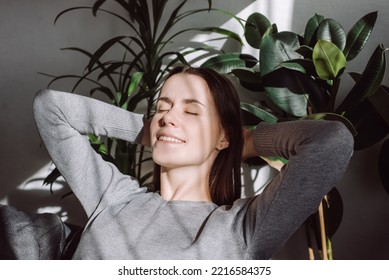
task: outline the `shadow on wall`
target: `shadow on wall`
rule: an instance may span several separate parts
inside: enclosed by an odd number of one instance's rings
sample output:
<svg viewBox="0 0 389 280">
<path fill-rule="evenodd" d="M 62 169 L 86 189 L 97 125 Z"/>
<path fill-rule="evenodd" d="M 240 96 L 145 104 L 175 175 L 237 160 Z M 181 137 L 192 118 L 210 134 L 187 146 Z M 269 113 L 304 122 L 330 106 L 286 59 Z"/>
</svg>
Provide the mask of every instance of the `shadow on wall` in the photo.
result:
<svg viewBox="0 0 389 280">
<path fill-rule="evenodd" d="M 43 184 L 45 178 L 50 172 L 53 166 L 50 162 L 38 171 L 33 178 L 23 183 L 16 189 L 7 194 L 7 204 L 12 206 L 20 210 L 32 213 L 56 213 L 65 222 L 77 225 L 84 225 L 86 221 L 86 216 L 79 201 L 72 193 L 68 185 L 62 177 L 51 186 Z"/>
</svg>

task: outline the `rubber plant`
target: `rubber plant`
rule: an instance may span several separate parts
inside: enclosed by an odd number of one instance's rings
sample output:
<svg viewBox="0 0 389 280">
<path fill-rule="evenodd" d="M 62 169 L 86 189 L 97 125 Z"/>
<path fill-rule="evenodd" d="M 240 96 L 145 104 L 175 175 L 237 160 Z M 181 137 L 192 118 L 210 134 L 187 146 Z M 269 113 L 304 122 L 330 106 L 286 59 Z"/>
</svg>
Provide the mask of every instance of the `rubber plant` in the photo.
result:
<svg viewBox="0 0 389 280">
<path fill-rule="evenodd" d="M 309 19 L 302 35 L 288 31 L 278 32 L 276 24 L 271 24 L 267 17 L 259 13 L 253 13 L 247 19 L 245 25 L 245 39 L 250 46 L 258 50 L 258 57 L 240 53 L 221 54 L 207 60 L 203 65 L 237 78 L 242 86 L 256 93 L 258 98 L 256 104 L 242 103 L 242 110 L 251 117 L 255 116 L 255 121 L 248 121 L 248 126 L 258 121 L 276 122 L 300 119 L 326 119 L 343 121 L 355 137 L 355 150 L 364 149 L 382 140 L 389 133 L 389 92 L 388 87 L 381 85 L 386 68 L 385 47 L 380 43 L 372 54 L 362 73 L 349 73 L 355 83 L 351 90 L 345 92 L 340 90 L 341 79 L 347 71 L 348 62 L 356 58 L 367 42 L 375 25 L 378 13 L 372 12 L 364 16 L 346 33 L 341 24 L 333 19 L 316 14 Z M 342 201 L 335 187 L 323 201 L 317 213 L 308 219 L 305 224 L 308 232 L 309 252 L 310 258 L 332 259 L 331 238 L 339 225 L 342 217 Z M 379 162 L 382 181 L 388 192 L 388 174 L 383 171 L 388 165 L 388 140 L 383 145 Z M 342 99 L 339 106 L 335 106 L 338 99 Z M 313 248 L 316 248 L 316 257 Z"/>
<path fill-rule="evenodd" d="M 103 43 L 93 52 L 77 47 L 68 47 L 63 50 L 76 52 L 86 56 L 89 60 L 82 74 L 68 74 L 56 76 L 44 74 L 52 78 L 49 87 L 57 80 L 70 78 L 76 80 L 72 89 L 73 93 L 81 83 L 90 83 L 90 95 L 100 92 L 106 95 L 114 105 L 130 111 L 139 110 L 139 104 L 146 105 L 143 113 L 148 119 L 151 115 L 157 92 L 163 78 L 171 66 L 176 63 L 190 64 L 185 57 L 199 51 L 211 53 L 214 48 L 204 43 L 198 43 L 196 48 L 188 48 L 182 45 L 173 50 L 171 45 L 178 36 L 188 32 L 200 34 L 213 32 L 222 35 L 222 39 L 230 39 L 242 43 L 241 38 L 235 33 L 219 27 L 194 27 L 183 29 L 178 26 L 188 17 L 209 17 L 212 13 L 219 12 L 233 16 L 227 12 L 212 7 L 212 0 L 208 0 L 206 7 L 187 10 L 183 9 L 189 1 L 185 0 L 169 5 L 167 0 L 114 0 L 120 9 L 114 12 L 103 8 L 106 0 L 96 0 L 92 6 L 80 6 L 67 9 L 59 13 L 55 19 L 55 23 L 67 13 L 82 10 L 90 11 L 92 15 L 96 17 L 100 14 L 107 14 L 127 26 L 128 35 L 116 36 Z M 151 156 L 143 146 L 109 138 L 104 141 L 96 136 L 90 135 L 90 141 L 92 145 L 102 156 L 116 164 L 123 173 L 128 174 L 136 178 L 143 184 L 152 176 L 152 172 L 145 172 L 142 168 L 144 163 L 151 160 Z M 44 182 L 46 184 L 52 184 L 59 175 L 58 169 L 54 169 Z M 104 60 L 104 56 L 113 55 L 119 59 Z M 118 46 L 123 52 L 117 52 Z"/>
</svg>

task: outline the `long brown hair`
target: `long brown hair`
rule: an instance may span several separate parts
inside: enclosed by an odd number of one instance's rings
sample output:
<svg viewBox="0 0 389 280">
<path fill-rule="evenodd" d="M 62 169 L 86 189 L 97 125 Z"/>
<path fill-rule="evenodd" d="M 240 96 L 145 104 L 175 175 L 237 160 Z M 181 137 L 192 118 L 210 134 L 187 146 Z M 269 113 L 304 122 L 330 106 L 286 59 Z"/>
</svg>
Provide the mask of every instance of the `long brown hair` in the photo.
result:
<svg viewBox="0 0 389 280">
<path fill-rule="evenodd" d="M 211 168 L 209 182 L 211 198 L 214 203 L 218 205 L 230 205 L 241 195 L 241 162 L 243 142 L 242 126 L 240 106 L 240 101 L 235 88 L 231 81 L 224 76 L 211 69 L 202 67 L 198 68 L 183 66 L 177 66 L 170 71 L 165 81 L 174 75 L 181 73 L 192 74 L 200 77 L 206 81 L 212 97 L 221 124 L 229 143 L 228 147 L 220 151 Z M 160 166 L 156 164 L 154 171 L 154 186 L 155 190 L 160 190 Z"/>
</svg>

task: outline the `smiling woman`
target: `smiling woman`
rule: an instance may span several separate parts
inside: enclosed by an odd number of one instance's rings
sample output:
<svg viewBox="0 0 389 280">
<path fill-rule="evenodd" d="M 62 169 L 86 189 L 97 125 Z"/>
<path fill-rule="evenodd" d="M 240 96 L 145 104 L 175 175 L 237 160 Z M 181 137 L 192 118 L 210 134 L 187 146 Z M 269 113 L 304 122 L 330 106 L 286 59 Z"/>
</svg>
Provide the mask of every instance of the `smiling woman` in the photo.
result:
<svg viewBox="0 0 389 280">
<path fill-rule="evenodd" d="M 34 103 L 34 115 L 41 136 L 50 155 L 80 201 L 89 217 L 73 259 L 269 259 L 276 253 L 307 217 L 315 211 L 322 198 L 341 177 L 347 166 L 352 152 L 352 136 L 342 123 L 327 121 L 298 121 L 273 124 L 259 123 L 255 130 L 242 132 L 240 117 L 239 99 L 233 86 L 225 77 L 207 68 L 178 67 L 173 69 L 162 87 L 155 115 L 150 123 L 142 116 L 96 100 L 78 95 L 49 90 L 41 91 L 36 97 Z M 89 134 L 104 135 L 151 146 L 154 160 L 159 167 L 155 177 L 161 191 L 149 192 L 133 178 L 123 174 L 112 164 L 103 160 L 93 149 L 84 135 Z M 242 159 L 257 156 L 269 157 L 281 156 L 289 160 L 261 194 L 253 197 L 239 198 L 240 182 L 240 163 Z"/>
<path fill-rule="evenodd" d="M 162 88 L 154 116 L 151 123 L 151 145 L 153 149 L 153 161 L 158 164 L 155 174 L 155 187 L 161 190 L 161 196 L 169 200 L 173 199 L 207 201 L 212 201 L 218 205 L 231 205 L 235 199 L 239 198 L 241 188 L 240 161 L 235 160 L 242 158 L 242 150 L 243 140 L 239 98 L 234 86 L 228 79 L 207 68 L 176 67 L 167 78 Z M 178 139 L 172 143 L 177 145 L 168 145 L 172 142 L 167 142 L 165 136 L 169 139 Z"/>
</svg>

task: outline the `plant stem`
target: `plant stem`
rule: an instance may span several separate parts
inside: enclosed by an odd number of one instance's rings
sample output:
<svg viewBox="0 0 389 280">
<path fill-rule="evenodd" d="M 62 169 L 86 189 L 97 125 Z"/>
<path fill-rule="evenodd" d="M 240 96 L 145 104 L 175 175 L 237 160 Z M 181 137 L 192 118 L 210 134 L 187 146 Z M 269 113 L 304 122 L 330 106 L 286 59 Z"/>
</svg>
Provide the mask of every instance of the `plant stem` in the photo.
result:
<svg viewBox="0 0 389 280">
<path fill-rule="evenodd" d="M 322 248 L 323 260 L 328 260 L 327 240 L 326 232 L 325 228 L 324 215 L 323 203 L 321 202 L 319 206 L 319 212 L 320 228 L 321 240 Z"/>
<path fill-rule="evenodd" d="M 141 145 L 140 149 L 139 160 L 138 158 L 138 163 L 137 178 L 141 178 L 142 163 L 144 150 L 144 146 Z"/>
<path fill-rule="evenodd" d="M 308 252 L 309 260 L 315 260 L 314 252 L 312 244 L 312 240 L 310 235 L 309 226 L 306 220 L 305 225 L 306 233 L 308 245 Z"/>
</svg>

